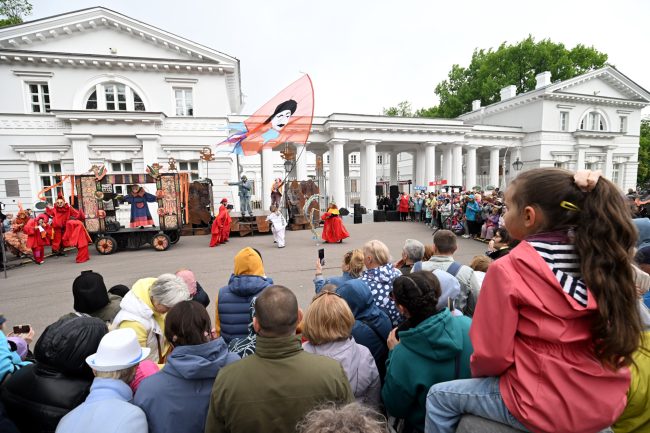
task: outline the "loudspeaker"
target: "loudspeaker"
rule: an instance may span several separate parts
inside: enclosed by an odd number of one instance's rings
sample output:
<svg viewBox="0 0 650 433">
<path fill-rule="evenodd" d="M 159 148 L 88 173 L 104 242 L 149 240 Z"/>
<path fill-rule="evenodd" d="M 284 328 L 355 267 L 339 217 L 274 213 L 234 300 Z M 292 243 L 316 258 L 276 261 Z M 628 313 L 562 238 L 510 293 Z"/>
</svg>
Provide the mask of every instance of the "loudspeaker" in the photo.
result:
<svg viewBox="0 0 650 433">
<path fill-rule="evenodd" d="M 389 221 L 399 221 L 400 219 L 399 212 L 397 211 L 387 211 L 386 214 L 386 220 Z"/>
<path fill-rule="evenodd" d="M 390 198 L 393 200 L 398 198 L 399 196 L 399 186 L 397 185 L 391 185 L 390 188 Z"/>
<path fill-rule="evenodd" d="M 384 189 L 383 185 L 376 185 L 376 196 L 380 197 L 380 196 L 384 195 Z"/>
<path fill-rule="evenodd" d="M 362 215 L 360 214 L 355 214 L 354 217 L 354 224 L 361 224 L 362 222 Z"/>
<path fill-rule="evenodd" d="M 373 212 L 373 221 L 376 222 L 385 222 L 386 220 L 386 213 L 385 211 L 375 210 Z"/>
</svg>

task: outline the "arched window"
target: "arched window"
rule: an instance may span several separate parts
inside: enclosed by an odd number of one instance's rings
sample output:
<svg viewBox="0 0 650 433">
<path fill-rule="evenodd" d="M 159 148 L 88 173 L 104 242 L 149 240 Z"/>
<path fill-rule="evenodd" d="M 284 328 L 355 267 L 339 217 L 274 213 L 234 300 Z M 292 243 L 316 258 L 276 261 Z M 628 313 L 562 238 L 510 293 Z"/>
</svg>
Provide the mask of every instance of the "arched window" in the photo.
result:
<svg viewBox="0 0 650 433">
<path fill-rule="evenodd" d="M 579 124 L 579 130 L 598 131 L 606 131 L 607 129 L 606 119 L 602 114 L 597 111 L 592 111 L 583 116 Z"/>
<path fill-rule="evenodd" d="M 145 106 L 140 96 L 130 87 L 124 84 L 112 82 L 97 84 L 94 89 L 89 95 L 86 101 L 85 107 L 89 110 L 122 111 L 145 111 Z"/>
</svg>

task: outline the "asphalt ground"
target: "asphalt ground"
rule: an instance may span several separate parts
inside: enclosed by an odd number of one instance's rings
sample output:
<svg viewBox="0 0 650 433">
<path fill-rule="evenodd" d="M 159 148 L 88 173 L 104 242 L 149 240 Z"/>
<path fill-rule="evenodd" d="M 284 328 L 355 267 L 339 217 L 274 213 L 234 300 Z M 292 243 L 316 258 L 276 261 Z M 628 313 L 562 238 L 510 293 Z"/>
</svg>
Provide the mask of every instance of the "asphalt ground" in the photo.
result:
<svg viewBox="0 0 650 433">
<path fill-rule="evenodd" d="M 351 236 L 341 244 L 322 244 L 313 240 L 311 231 L 286 231 L 286 248 L 280 249 L 276 248 L 271 234 L 256 234 L 252 236 L 230 238 L 230 242 L 213 248 L 208 248 L 210 236 L 183 236 L 177 244 L 162 252 L 158 252 L 147 246 L 137 250 L 120 251 L 111 255 L 101 256 L 92 245 L 90 251 L 91 260 L 82 264 L 75 263 L 76 250 L 67 251 L 67 257 L 47 257 L 42 266 L 30 262 L 7 271 L 7 280 L 0 272 L 0 311 L 7 319 L 5 330 L 17 324 L 31 324 L 37 334 L 64 314 L 73 311 L 72 283 L 81 271 L 90 269 L 103 275 L 107 288 L 117 284 L 123 284 L 131 287 L 136 280 L 146 277 L 153 277 L 185 267 L 194 271 L 198 280 L 213 301 L 208 309 L 210 316 L 214 318 L 214 300 L 220 287 L 226 284 L 233 270 L 234 257 L 239 250 L 248 246 L 258 249 L 262 256 L 266 273 L 277 284 L 285 285 L 294 291 L 301 307 L 306 308 L 314 294 L 313 277 L 319 248 L 324 248 L 326 263 L 323 270 L 325 277 L 341 274 L 340 265 L 344 254 L 354 248 L 360 248 L 367 240 L 378 239 L 387 244 L 395 261 L 401 257 L 402 246 L 407 238 L 417 239 L 426 244 L 432 243 L 432 230 L 420 223 L 408 222 L 391 222 L 352 224 L 351 219 L 345 223 Z M 467 265 L 474 256 L 485 253 L 486 244 L 458 237 L 459 249 L 454 258 Z"/>
</svg>

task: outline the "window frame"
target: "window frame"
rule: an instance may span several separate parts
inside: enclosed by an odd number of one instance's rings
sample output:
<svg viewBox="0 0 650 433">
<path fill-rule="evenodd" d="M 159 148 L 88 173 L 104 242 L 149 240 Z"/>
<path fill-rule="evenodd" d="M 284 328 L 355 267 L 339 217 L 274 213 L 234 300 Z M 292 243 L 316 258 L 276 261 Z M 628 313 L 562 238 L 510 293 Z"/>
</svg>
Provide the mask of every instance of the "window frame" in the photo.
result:
<svg viewBox="0 0 650 433">
<path fill-rule="evenodd" d="M 608 122 L 607 117 L 604 113 L 599 110 L 591 109 L 584 114 L 578 124 L 578 130 L 585 131 L 606 132 L 610 130 Z"/>
<path fill-rule="evenodd" d="M 111 170 L 112 173 L 132 173 L 133 171 L 133 162 L 131 161 L 114 161 L 110 162 Z M 118 167 L 116 170 L 116 166 Z"/>
<path fill-rule="evenodd" d="M 194 117 L 194 104 L 193 87 L 189 86 L 172 86 L 173 111 L 176 117 Z M 178 103 L 179 101 L 176 94 L 177 91 L 182 93 L 182 107 L 179 107 Z M 182 112 L 180 115 L 178 112 L 178 108 L 182 108 Z M 190 105 L 187 104 L 188 100 L 187 95 L 189 94 Z"/>
<path fill-rule="evenodd" d="M 560 116 L 559 123 L 560 131 L 566 132 L 568 131 L 570 114 L 569 115 L 569 111 L 563 111 L 565 110 L 561 111 L 560 112 Z"/>
<path fill-rule="evenodd" d="M 619 132 L 625 134 L 628 132 L 628 116 L 620 115 L 619 116 Z"/>
<path fill-rule="evenodd" d="M 183 161 L 177 161 L 178 167 L 178 173 L 188 173 L 189 175 L 190 181 L 200 180 L 200 167 L 199 160 L 187 160 Z M 196 163 L 195 167 L 192 166 Z M 185 165 L 185 168 L 182 166 Z"/>
<path fill-rule="evenodd" d="M 24 82 L 26 90 L 27 99 L 26 104 L 26 111 L 31 114 L 48 114 L 51 110 L 51 100 L 52 102 L 49 80 L 29 80 Z M 38 91 L 36 94 L 38 98 L 38 103 L 33 102 L 33 95 L 31 87 L 34 85 L 38 86 Z M 38 105 L 40 111 L 34 111 L 34 105 Z M 47 86 L 47 93 L 43 92 L 43 86 Z M 45 96 L 47 96 L 49 102 L 45 103 Z"/>
<path fill-rule="evenodd" d="M 58 162 L 38 163 L 38 176 L 41 187 L 41 190 L 45 188 L 61 182 L 62 178 L 61 170 L 62 168 L 62 162 Z M 44 193 L 45 201 L 52 206 L 59 193 L 65 194 L 63 184 Z M 48 186 L 45 184 L 44 179 L 47 179 Z M 47 170 L 45 172 L 42 168 L 46 166 Z"/>
<path fill-rule="evenodd" d="M 118 81 L 110 81 L 110 80 L 95 84 L 95 86 L 90 88 L 86 94 L 82 106 L 84 110 L 93 111 L 129 112 L 140 111 L 146 111 L 146 105 L 141 95 L 136 91 L 129 84 Z M 96 108 L 87 108 L 92 95 L 96 95 L 94 100 Z M 109 101 L 109 95 L 112 95 L 112 101 Z M 120 101 L 120 95 L 123 95 L 123 101 Z M 114 108 L 109 108 L 110 103 Z M 136 102 L 136 96 L 140 100 Z"/>
<path fill-rule="evenodd" d="M 382 165 L 384 164 L 383 159 L 383 154 L 377 154 L 377 165 Z"/>
</svg>

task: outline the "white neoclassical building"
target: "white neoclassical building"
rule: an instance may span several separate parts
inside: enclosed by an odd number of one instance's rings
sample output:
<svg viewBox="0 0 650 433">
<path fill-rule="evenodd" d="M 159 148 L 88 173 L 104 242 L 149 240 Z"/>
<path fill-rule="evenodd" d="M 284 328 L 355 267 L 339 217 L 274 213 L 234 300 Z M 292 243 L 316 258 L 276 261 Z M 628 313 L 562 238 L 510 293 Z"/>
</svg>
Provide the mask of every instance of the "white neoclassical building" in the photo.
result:
<svg viewBox="0 0 650 433">
<path fill-rule="evenodd" d="M 189 172 L 192 178 L 212 178 L 216 201 L 225 196 L 237 202 L 236 191 L 223 183 L 238 178 L 235 156 L 220 151 L 214 146 L 227 136 L 229 123 L 240 121 L 257 107 L 247 107 L 243 112 L 239 61 L 234 57 L 102 7 L 97 7 L 63 14 L 0 29 L 0 200 L 11 213 L 20 203 L 29 208 L 39 201 L 38 193 L 65 175 L 86 173 L 93 164 L 105 164 L 109 172 L 142 172 L 155 161 L 165 166 L 173 156 L 180 170 Z M 307 146 L 283 144 L 258 156 L 241 157 L 241 168 L 254 182 L 256 200 L 265 208 L 269 206 L 271 179 L 286 176 L 280 152 L 288 147 L 299 156 L 289 175 L 302 180 L 313 177 L 319 181 L 326 197 L 348 206 L 358 201 L 369 209 L 375 208 L 377 188 L 400 184 L 402 189 L 415 188 L 437 189 L 436 183 L 482 187 L 504 185 L 518 170 L 536 167 L 599 168 L 622 188 L 635 187 L 641 110 L 650 103 L 650 94 L 614 68 L 607 67 L 555 84 L 548 72 L 537 75 L 537 89 L 517 96 L 513 85 L 502 90 L 500 102 L 485 107 L 475 104 L 472 111 L 454 119 L 425 119 L 335 113 L 325 117 L 315 117 Z M 199 159 L 199 151 L 209 146 L 217 157 L 208 163 Z M 63 194 L 70 192 L 68 183 L 62 184 Z"/>
</svg>

